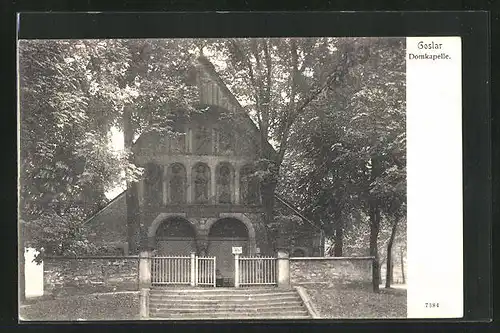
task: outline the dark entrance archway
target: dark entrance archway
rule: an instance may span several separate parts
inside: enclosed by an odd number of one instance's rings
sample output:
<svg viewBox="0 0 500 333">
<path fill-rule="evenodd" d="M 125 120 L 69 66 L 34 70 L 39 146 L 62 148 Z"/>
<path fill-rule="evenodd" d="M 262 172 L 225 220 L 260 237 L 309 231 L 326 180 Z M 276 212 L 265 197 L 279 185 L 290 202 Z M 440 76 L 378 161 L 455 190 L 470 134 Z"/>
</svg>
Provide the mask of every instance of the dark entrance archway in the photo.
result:
<svg viewBox="0 0 500 333">
<path fill-rule="evenodd" d="M 197 252 L 196 239 L 196 233 L 194 228 L 190 222 L 180 217 L 171 217 L 162 222 L 155 234 L 157 254 L 159 255 L 172 256 L 188 256 L 192 252 Z"/>
<path fill-rule="evenodd" d="M 232 253 L 232 247 L 242 247 L 242 256 L 248 255 L 249 251 L 249 239 L 248 230 L 245 224 L 236 218 L 223 218 L 213 224 L 209 231 L 208 240 L 208 256 L 216 256 L 216 263 L 218 272 L 227 284 L 234 285 L 234 256 Z"/>
</svg>

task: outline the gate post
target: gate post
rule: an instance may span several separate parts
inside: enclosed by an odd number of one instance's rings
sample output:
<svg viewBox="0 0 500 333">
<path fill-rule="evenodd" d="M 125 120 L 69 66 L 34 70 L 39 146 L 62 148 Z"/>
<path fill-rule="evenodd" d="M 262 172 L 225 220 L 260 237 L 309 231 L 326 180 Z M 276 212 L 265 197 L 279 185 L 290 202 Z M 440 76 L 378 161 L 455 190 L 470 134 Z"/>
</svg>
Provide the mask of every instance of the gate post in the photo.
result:
<svg viewBox="0 0 500 333">
<path fill-rule="evenodd" d="M 139 257 L 139 287 L 140 295 L 139 293 L 140 313 L 140 319 L 149 319 L 149 290 L 151 286 L 151 252 L 146 250 L 140 252 Z"/>
<path fill-rule="evenodd" d="M 235 254 L 234 256 L 235 264 L 235 268 L 234 285 L 235 287 L 239 287 L 240 286 L 239 275 L 239 254 Z"/>
<path fill-rule="evenodd" d="M 139 296 L 140 308 L 140 318 L 141 320 L 145 320 L 149 319 L 149 291 L 151 291 L 147 288 L 142 288 L 141 287 Z"/>
<path fill-rule="evenodd" d="M 191 282 L 191 286 L 196 286 L 196 256 L 194 252 L 192 252 L 190 262 L 191 260 L 191 274 L 190 278 Z"/>
<path fill-rule="evenodd" d="M 145 288 L 150 288 L 151 284 L 151 252 L 146 250 L 145 251 L 141 251 L 139 257 L 139 287 L 140 289 Z"/>
<path fill-rule="evenodd" d="M 277 255 L 277 279 L 278 287 L 283 288 L 290 288 L 290 268 L 289 255 L 287 251 L 283 249 L 279 249 Z"/>
</svg>

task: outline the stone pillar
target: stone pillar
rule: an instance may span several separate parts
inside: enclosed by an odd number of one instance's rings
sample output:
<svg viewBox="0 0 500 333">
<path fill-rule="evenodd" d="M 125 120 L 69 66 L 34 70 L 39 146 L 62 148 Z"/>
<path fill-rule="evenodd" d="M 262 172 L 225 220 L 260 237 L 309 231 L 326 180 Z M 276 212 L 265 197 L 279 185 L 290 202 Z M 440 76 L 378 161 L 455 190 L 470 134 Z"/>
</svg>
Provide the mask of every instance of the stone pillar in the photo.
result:
<svg viewBox="0 0 500 333">
<path fill-rule="evenodd" d="M 289 256 L 288 251 L 283 249 L 279 249 L 277 253 L 277 282 L 279 288 L 286 288 L 286 289 L 290 288 L 290 267 Z"/>
<path fill-rule="evenodd" d="M 192 195 L 192 165 L 189 163 L 187 163 L 185 167 L 186 167 L 186 195 L 187 203 L 189 204 L 193 202 Z"/>
<path fill-rule="evenodd" d="M 151 284 L 151 258 L 150 260 L 151 252 L 148 250 L 144 250 L 140 252 L 139 259 L 139 288 L 140 292 L 139 296 L 140 310 L 140 319 L 142 320 L 149 319 L 149 292 Z"/>
<path fill-rule="evenodd" d="M 140 289 L 145 288 L 150 288 L 151 284 L 151 251 L 149 250 L 144 250 L 140 252 L 139 259 L 139 287 Z"/>
<path fill-rule="evenodd" d="M 199 230 L 199 233 L 197 239 L 197 246 L 200 253 L 198 254 L 201 256 L 207 256 L 208 254 L 208 234 L 209 230 L 202 229 L 204 230 Z"/>
<path fill-rule="evenodd" d="M 218 153 L 217 130 L 214 128 L 212 128 L 212 155 L 216 155 Z"/>
<path fill-rule="evenodd" d="M 197 280 L 196 275 L 197 271 L 196 266 L 196 254 L 193 252 L 192 251 L 190 260 L 191 262 L 191 277 L 190 275 L 191 282 L 191 286 L 196 286 L 196 282 Z"/>
<path fill-rule="evenodd" d="M 235 273 L 234 280 L 234 285 L 237 289 L 240 285 L 239 276 L 239 254 L 235 254 L 234 257 L 234 268 L 235 266 L 234 275 Z"/>
<path fill-rule="evenodd" d="M 233 202 L 236 204 L 240 204 L 240 172 L 239 165 L 235 165 L 234 180 L 234 197 L 232 202 Z"/>
<path fill-rule="evenodd" d="M 139 207 L 143 207 L 144 201 L 144 180 L 141 180 L 137 182 L 138 194 Z"/>
<path fill-rule="evenodd" d="M 168 168 L 166 165 L 163 170 L 162 181 L 162 190 L 163 196 L 162 195 L 163 202 L 163 204 L 164 208 L 167 204 L 168 200 L 168 181 L 167 172 Z"/>
<path fill-rule="evenodd" d="M 192 139 L 191 141 L 192 132 L 191 128 L 188 128 L 186 132 L 185 141 L 185 148 L 187 153 L 192 153 L 192 144 L 191 146 Z"/>
<path fill-rule="evenodd" d="M 140 308 L 140 318 L 141 320 L 145 320 L 149 319 L 149 288 L 142 288 L 141 287 L 139 296 Z"/>
<path fill-rule="evenodd" d="M 211 163 L 210 168 L 211 173 L 211 177 L 210 182 L 211 180 L 210 193 L 210 199 L 209 201 L 213 204 L 217 204 L 217 195 L 216 191 L 217 191 L 216 183 L 217 179 L 216 174 L 216 165 L 215 163 Z"/>
</svg>

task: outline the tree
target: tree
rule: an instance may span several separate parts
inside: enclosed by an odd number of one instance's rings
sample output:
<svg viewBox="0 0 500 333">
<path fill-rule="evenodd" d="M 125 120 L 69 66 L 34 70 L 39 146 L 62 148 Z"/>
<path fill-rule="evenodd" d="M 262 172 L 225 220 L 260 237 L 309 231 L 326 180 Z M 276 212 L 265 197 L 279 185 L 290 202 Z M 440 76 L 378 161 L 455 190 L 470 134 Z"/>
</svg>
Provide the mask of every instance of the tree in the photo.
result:
<svg viewBox="0 0 500 333">
<path fill-rule="evenodd" d="M 281 168 L 290 144 L 290 139 L 294 126 L 311 106 L 312 102 L 328 89 L 337 88 L 353 65 L 364 61 L 364 52 L 351 52 L 364 47 L 361 39 L 307 38 L 255 38 L 253 39 L 232 39 L 225 41 L 207 41 L 205 48 L 224 60 L 224 66 L 219 66 L 219 71 L 229 84 L 229 87 L 238 99 L 246 102 L 246 109 L 259 130 L 261 146 L 260 176 L 262 184 L 262 193 L 265 206 L 266 223 L 271 224 L 273 220 L 274 198 Z M 273 143 L 274 149 L 268 149 L 269 142 Z"/>
<path fill-rule="evenodd" d="M 185 74 L 191 58 L 187 48 L 191 44 L 177 40 L 165 41 L 143 40 L 87 40 L 49 41 L 21 41 L 20 46 L 21 101 L 21 189 L 22 214 L 28 226 L 33 227 L 45 223 L 52 228 L 57 225 L 47 223 L 53 219 L 66 224 L 68 228 L 77 228 L 73 221 L 83 221 L 85 216 L 98 210 L 106 201 L 104 194 L 106 189 L 126 181 L 131 189 L 127 194 L 129 213 L 129 241 L 137 245 L 137 238 L 131 239 L 139 228 L 137 224 L 137 199 L 133 187 L 141 172 L 133 163 L 130 157 L 134 138 L 146 131 L 169 131 L 169 116 L 178 108 L 190 109 L 194 88 L 185 83 Z M 109 148 L 109 131 L 112 125 L 124 130 L 126 152 L 122 155 L 115 155 Z M 52 240 L 58 240 L 62 236 L 78 237 L 62 228 L 59 233 L 48 233 L 46 248 Z M 120 177 L 122 170 L 126 170 L 125 177 Z"/>
<path fill-rule="evenodd" d="M 141 240 L 146 240 L 141 235 L 144 231 L 144 226 L 140 224 L 138 213 L 138 192 L 136 180 L 133 176 L 134 166 L 132 155 L 132 149 L 134 138 L 147 131 L 171 132 L 171 117 L 175 116 L 174 110 L 180 109 L 186 112 L 192 111 L 195 90 L 186 79 L 186 74 L 192 64 L 192 59 L 189 49 L 191 44 L 177 40 L 131 40 L 127 41 L 120 41 L 126 52 L 125 60 L 126 70 L 115 78 L 119 87 L 124 90 L 132 88 L 134 92 L 117 107 L 121 114 L 121 123 L 124 136 L 124 147 L 127 154 L 129 176 L 126 180 L 127 192 L 126 196 L 127 212 L 128 240 L 132 254 L 139 250 Z"/>
<path fill-rule="evenodd" d="M 373 269 L 373 287 L 377 292 L 380 278 L 378 239 L 384 215 L 392 216 L 388 209 L 395 200 L 404 201 L 405 193 L 406 164 L 405 159 L 405 68 L 404 41 L 400 39 L 363 39 L 364 48 L 358 48 L 356 58 L 366 60 L 350 67 L 340 85 L 334 89 L 326 90 L 309 104 L 311 112 L 306 114 L 292 133 L 293 149 L 288 160 L 299 158 L 299 162 L 286 162 L 297 167 L 296 174 L 302 175 L 297 189 L 299 201 L 313 213 L 323 220 L 325 230 L 331 229 L 330 235 L 336 235 L 336 255 L 341 253 L 343 233 L 346 221 L 353 223 L 356 210 L 363 210 L 368 218 L 370 239 L 369 254 L 375 258 Z"/>
<path fill-rule="evenodd" d="M 116 181 L 114 175 L 119 174 L 115 157 L 109 151 L 107 145 L 107 127 L 99 113 L 105 101 L 91 98 L 90 94 L 91 88 L 87 74 L 84 56 L 74 56 L 77 45 L 74 41 L 20 41 L 20 217 L 25 223 L 27 230 L 35 227 L 34 222 L 44 216 L 45 219 L 59 218 L 60 223 L 71 223 L 96 210 L 105 202 L 104 191 Z M 24 240 L 41 251 L 45 244 L 27 236 Z M 60 240 L 62 236 L 55 233 L 53 240 Z M 31 230 L 26 235 L 37 234 Z"/>
</svg>

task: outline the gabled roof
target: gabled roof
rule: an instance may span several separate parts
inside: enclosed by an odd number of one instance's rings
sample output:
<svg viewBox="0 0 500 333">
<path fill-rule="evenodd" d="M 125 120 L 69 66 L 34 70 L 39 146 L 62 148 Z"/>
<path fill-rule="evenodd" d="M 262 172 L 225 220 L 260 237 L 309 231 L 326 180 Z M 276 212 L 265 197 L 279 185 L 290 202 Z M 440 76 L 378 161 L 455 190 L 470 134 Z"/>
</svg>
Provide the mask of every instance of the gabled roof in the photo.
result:
<svg viewBox="0 0 500 333">
<path fill-rule="evenodd" d="M 125 196 L 127 191 L 128 190 L 124 190 L 114 198 L 109 201 L 105 206 L 98 211 L 87 218 L 83 224 L 85 225 L 89 223 L 104 212 L 113 204 L 121 198 Z"/>
<path fill-rule="evenodd" d="M 248 123 L 255 132 L 260 135 L 260 130 L 231 91 L 229 89 L 220 76 L 217 72 L 214 65 L 204 56 L 200 56 L 197 60 L 200 65 L 202 66 L 205 71 L 218 85 L 226 94 L 231 101 L 236 107 L 238 112 L 246 119 Z M 263 144 L 264 148 L 268 150 L 271 154 L 277 154 L 276 150 L 272 146 L 266 139 Z"/>
<path fill-rule="evenodd" d="M 322 231 L 322 229 L 313 222 L 306 217 L 292 204 L 288 202 L 288 201 L 277 194 L 274 194 L 275 198 L 281 203 L 293 212 L 298 216 L 308 223 L 316 229 L 320 231 Z"/>
<path fill-rule="evenodd" d="M 205 71 L 218 85 L 226 94 L 239 113 L 244 117 L 252 129 L 260 136 L 260 130 L 231 91 L 229 89 L 215 69 L 214 65 L 204 55 L 197 58 L 198 63 Z M 105 207 L 104 207 L 96 213 L 90 216 L 84 223 L 85 224 L 89 223 L 107 209 L 107 208 L 126 194 L 126 189 L 124 191 L 107 203 Z M 278 153 L 266 139 L 262 146 L 274 155 Z M 290 206 L 295 213 L 309 223 L 316 227 L 316 225 L 306 218 L 296 210 L 289 203 L 285 203 L 285 205 Z M 134 142 L 132 146 L 135 147 L 141 137 L 140 135 Z M 280 201 L 284 199 L 278 198 Z"/>
</svg>

